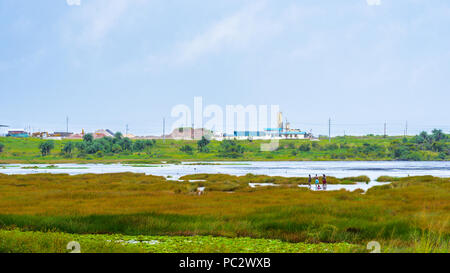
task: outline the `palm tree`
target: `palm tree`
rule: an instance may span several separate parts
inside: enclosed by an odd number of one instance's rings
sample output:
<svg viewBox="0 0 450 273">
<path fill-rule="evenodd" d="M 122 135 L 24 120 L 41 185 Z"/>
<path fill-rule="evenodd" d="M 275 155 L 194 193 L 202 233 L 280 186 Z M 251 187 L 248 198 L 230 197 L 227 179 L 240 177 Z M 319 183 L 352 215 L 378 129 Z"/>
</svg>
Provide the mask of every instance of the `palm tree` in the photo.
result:
<svg viewBox="0 0 450 273">
<path fill-rule="evenodd" d="M 434 129 L 432 132 L 432 137 L 434 140 L 435 141 L 439 141 L 443 139 L 445 139 L 445 135 L 442 130 Z"/>
</svg>

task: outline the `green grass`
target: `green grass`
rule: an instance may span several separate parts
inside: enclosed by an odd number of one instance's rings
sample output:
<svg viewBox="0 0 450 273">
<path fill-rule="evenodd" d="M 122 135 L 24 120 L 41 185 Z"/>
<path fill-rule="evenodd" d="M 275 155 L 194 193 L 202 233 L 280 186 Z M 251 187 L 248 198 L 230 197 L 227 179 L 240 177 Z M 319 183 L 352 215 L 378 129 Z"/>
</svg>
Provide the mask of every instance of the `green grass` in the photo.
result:
<svg viewBox="0 0 450 273">
<path fill-rule="evenodd" d="M 208 236 L 130 236 L 118 234 L 73 234 L 57 232 L 45 232 L 21 231 L 17 229 L 11 230 L 0 230 L 0 252 L 5 253 L 66 253 L 71 251 L 67 249 L 67 244 L 72 241 L 79 242 L 82 253 L 107 253 L 111 252 L 120 253 L 126 252 L 141 253 L 258 253 L 323 253 L 360 252 L 364 251 L 363 247 L 346 243 L 321 243 L 317 244 L 297 243 L 289 243 L 278 240 L 246 238 L 232 238 Z"/>
<path fill-rule="evenodd" d="M 80 157 L 76 149 L 72 157 L 68 158 L 61 154 L 61 148 L 69 141 L 77 142 L 81 140 L 54 140 L 55 146 L 50 155 L 44 157 L 40 155 L 39 144 L 44 140 L 32 138 L 25 139 L 5 137 L 0 137 L 0 142 L 5 145 L 4 150 L 0 155 L 0 163 L 27 163 L 31 164 L 46 163 L 91 163 L 95 162 L 108 163 L 120 162 L 130 164 L 159 164 L 163 161 L 178 163 L 184 161 L 265 161 L 269 160 L 282 161 L 315 161 L 338 160 L 395 160 L 390 149 L 392 141 L 401 141 L 403 137 L 380 137 L 376 136 L 356 137 L 349 136 L 333 138 L 330 144 L 327 139 L 313 142 L 306 140 L 281 140 L 279 148 L 275 151 L 269 152 L 260 151 L 261 144 L 269 142 L 258 140 L 253 141 L 243 140 L 238 142 L 246 149 L 242 156 L 234 158 L 222 156 L 219 152 L 221 142 L 213 141 L 208 145 L 209 153 L 198 152 L 195 148 L 193 154 L 181 153 L 180 148 L 186 144 L 196 148 L 197 142 L 192 140 L 157 140 L 155 145 L 145 152 L 138 152 L 132 153 L 128 152 L 117 154 L 105 154 L 100 157 L 93 154 Z M 427 150 L 420 150 L 415 153 L 420 155 L 420 160 L 450 160 L 449 155 L 442 159 L 439 153 Z M 310 151 L 302 151 L 298 148 L 303 144 L 312 145 Z M 371 149 L 366 147 L 376 147 Z"/>
<path fill-rule="evenodd" d="M 399 181 L 400 179 L 399 177 L 385 176 L 381 176 L 377 178 L 376 181 L 381 182 L 390 182 Z"/>
<path fill-rule="evenodd" d="M 224 174 L 192 174 L 180 177 L 180 180 L 188 181 L 197 180 L 204 180 L 204 182 L 195 182 L 197 185 L 206 187 L 210 189 L 213 188 L 217 190 L 220 186 L 224 184 L 240 186 L 240 188 L 248 187 L 248 183 L 271 183 L 279 185 L 283 185 L 291 187 L 299 185 L 308 185 L 308 177 L 286 177 L 278 176 L 258 175 L 248 174 L 243 176 L 239 176 Z M 365 176 L 338 178 L 331 176 L 327 176 L 327 184 L 355 184 L 358 182 L 369 182 L 371 178 Z M 322 181 L 321 176 L 318 180 Z M 313 185 L 314 180 L 310 181 Z"/>
</svg>

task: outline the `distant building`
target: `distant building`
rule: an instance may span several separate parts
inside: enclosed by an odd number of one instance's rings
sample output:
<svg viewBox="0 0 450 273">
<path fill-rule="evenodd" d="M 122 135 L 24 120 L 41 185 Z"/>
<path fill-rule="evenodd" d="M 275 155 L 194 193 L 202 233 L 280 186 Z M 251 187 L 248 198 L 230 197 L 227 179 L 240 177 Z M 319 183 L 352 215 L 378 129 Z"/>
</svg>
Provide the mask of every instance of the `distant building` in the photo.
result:
<svg viewBox="0 0 450 273">
<path fill-rule="evenodd" d="M 213 136 L 213 132 L 210 130 L 202 128 L 198 128 L 194 129 L 190 127 L 185 127 L 181 128 L 181 127 L 173 130 L 170 134 L 165 136 L 166 139 L 187 140 L 198 140 L 202 138 L 204 136 L 206 137 Z"/>
<path fill-rule="evenodd" d="M 229 139 L 245 140 L 248 139 L 258 140 L 283 139 L 301 139 L 310 138 L 311 135 L 299 129 L 290 129 L 290 123 L 286 122 L 283 122 L 283 117 L 281 112 L 279 112 L 277 118 L 277 128 L 266 128 L 262 131 L 234 131 L 233 134 L 223 134 L 220 136 L 214 136 L 214 139 L 218 140 Z"/>
<path fill-rule="evenodd" d="M 73 134 L 65 138 L 68 139 L 83 139 L 84 134 L 80 133 L 81 134 L 75 133 L 77 134 Z"/>
<path fill-rule="evenodd" d="M 214 138 L 217 140 L 228 139 L 247 140 L 245 139 L 259 140 L 282 139 L 304 139 L 308 137 L 308 133 L 297 130 L 293 131 L 295 130 L 284 131 L 280 129 L 276 128 L 268 128 L 263 131 L 234 131 L 233 134 L 224 134 L 222 138 Z"/>
<path fill-rule="evenodd" d="M 44 138 L 48 137 L 48 132 L 34 132 L 33 134 L 32 132 L 32 137 L 37 138 Z"/>
<path fill-rule="evenodd" d="M 106 129 L 106 130 L 103 129 L 98 129 L 100 130 L 96 130 L 93 135 L 95 139 L 99 138 L 108 137 L 112 137 L 114 136 L 114 132 L 113 134 L 110 130 Z"/>
<path fill-rule="evenodd" d="M 19 138 L 29 137 L 28 131 L 27 133 L 25 130 L 21 129 L 10 129 L 12 130 L 8 130 L 8 132 L 6 136 L 9 137 L 21 137 Z"/>
<path fill-rule="evenodd" d="M 74 133 L 72 132 L 54 132 L 54 133 L 49 135 L 52 137 L 57 137 L 66 138 L 72 135 Z"/>
</svg>

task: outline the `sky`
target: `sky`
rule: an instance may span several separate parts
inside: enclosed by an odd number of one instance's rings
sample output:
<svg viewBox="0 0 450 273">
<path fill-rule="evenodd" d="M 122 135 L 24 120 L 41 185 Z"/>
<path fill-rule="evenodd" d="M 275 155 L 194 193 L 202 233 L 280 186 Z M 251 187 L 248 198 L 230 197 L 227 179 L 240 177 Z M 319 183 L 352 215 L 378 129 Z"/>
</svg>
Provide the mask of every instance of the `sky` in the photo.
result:
<svg viewBox="0 0 450 273">
<path fill-rule="evenodd" d="M 319 134 L 328 134 L 328 122 L 331 118 L 331 135 L 383 134 L 385 121 L 388 134 L 402 135 L 407 121 L 409 135 L 435 128 L 450 132 L 450 0 L 303 0 L 272 1 L 268 0 L 44 0 L 37 1 L 16 0 L 0 0 L 0 123 L 16 128 L 51 131 L 64 131 L 69 116 L 69 130 L 75 132 L 104 128 L 124 132 L 127 124 L 132 135 L 156 135 L 162 133 L 162 120 L 165 116 L 168 128 L 178 119 L 170 116 L 173 108 L 181 103 L 193 108 L 194 97 L 202 97 L 204 105 L 215 104 L 225 109 L 225 105 L 278 105 L 292 127 Z"/>
</svg>

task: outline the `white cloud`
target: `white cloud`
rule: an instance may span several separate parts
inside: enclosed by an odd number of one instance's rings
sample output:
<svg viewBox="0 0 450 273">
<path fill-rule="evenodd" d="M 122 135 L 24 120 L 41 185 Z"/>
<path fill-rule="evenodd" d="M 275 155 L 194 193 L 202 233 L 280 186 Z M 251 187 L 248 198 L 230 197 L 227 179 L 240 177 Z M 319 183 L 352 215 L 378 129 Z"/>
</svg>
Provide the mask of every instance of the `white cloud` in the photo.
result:
<svg viewBox="0 0 450 273">
<path fill-rule="evenodd" d="M 90 15 L 90 19 L 84 31 L 83 35 L 85 39 L 92 41 L 97 42 L 104 38 L 117 23 L 118 20 L 121 16 L 126 10 L 128 6 L 129 1 L 123 0 L 115 0 L 113 1 L 101 2 L 100 4 L 89 11 Z"/>
<path fill-rule="evenodd" d="M 67 5 L 72 6 L 80 6 L 81 4 L 81 0 L 66 0 Z"/>
<path fill-rule="evenodd" d="M 230 16 L 223 19 L 215 23 L 204 32 L 197 35 L 192 39 L 179 44 L 177 58 L 179 62 L 183 62 L 192 61 L 206 54 L 217 52 L 225 48 L 244 48 L 254 41 L 263 37 L 274 33 L 279 29 L 279 25 L 263 18 L 259 16 L 265 5 L 258 4 L 243 9 Z"/>
<path fill-rule="evenodd" d="M 123 0 L 96 0 L 98 1 L 86 2 L 78 9 L 73 10 L 66 21 L 66 24 L 62 35 L 68 42 L 80 45 L 102 45 L 104 38 L 120 24 L 120 20 L 123 16 L 131 4 L 139 1 Z M 80 2 L 80 0 L 66 0 L 71 3 Z"/>
<path fill-rule="evenodd" d="M 380 6 L 381 4 L 381 0 L 366 0 L 367 4 L 370 6 Z"/>
</svg>

